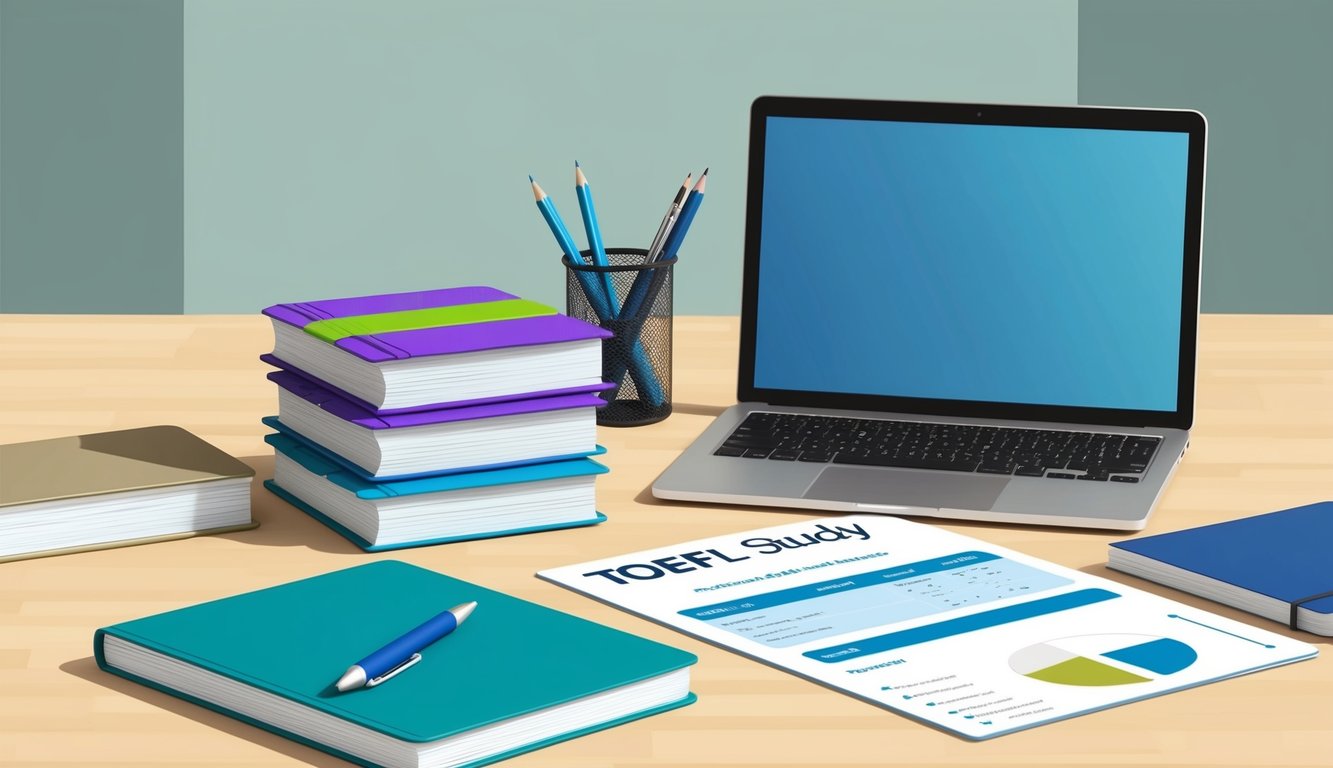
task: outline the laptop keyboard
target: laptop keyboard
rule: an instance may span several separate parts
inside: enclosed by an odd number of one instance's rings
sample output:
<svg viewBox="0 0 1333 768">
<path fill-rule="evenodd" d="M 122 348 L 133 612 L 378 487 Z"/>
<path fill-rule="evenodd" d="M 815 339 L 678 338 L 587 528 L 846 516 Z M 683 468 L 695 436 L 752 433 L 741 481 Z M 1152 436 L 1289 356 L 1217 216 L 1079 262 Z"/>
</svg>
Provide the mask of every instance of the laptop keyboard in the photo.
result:
<svg viewBox="0 0 1333 768">
<path fill-rule="evenodd" d="M 715 452 L 715 455 L 763 460 L 847 464 L 1130 483 L 1138 482 L 1161 442 L 1155 436 L 829 417 L 816 415 L 752 412 Z"/>
</svg>

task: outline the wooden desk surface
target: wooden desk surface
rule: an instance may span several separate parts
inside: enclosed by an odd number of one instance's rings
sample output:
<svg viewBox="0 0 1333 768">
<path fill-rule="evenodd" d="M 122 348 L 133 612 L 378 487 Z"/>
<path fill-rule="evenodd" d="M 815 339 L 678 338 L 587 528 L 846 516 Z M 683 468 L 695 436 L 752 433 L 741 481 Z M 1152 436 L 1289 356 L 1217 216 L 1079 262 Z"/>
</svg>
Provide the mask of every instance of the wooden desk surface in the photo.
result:
<svg viewBox="0 0 1333 768">
<path fill-rule="evenodd" d="M 699 656 L 692 687 L 701 697 L 694 706 L 531 753 L 510 764 L 532 766 L 747 765 L 751 766 L 982 765 L 1333 765 L 1333 659 L 1328 639 L 1297 633 L 1326 652 L 1320 658 L 973 744 L 534 579 L 538 569 L 816 516 L 803 514 L 657 503 L 646 490 L 651 481 L 734 396 L 737 326 L 735 318 L 681 318 L 676 325 L 675 415 L 655 426 L 599 432 L 612 473 L 599 480 L 599 506 L 611 519 L 600 527 L 408 550 L 390 555 L 690 650 Z M 252 507 L 261 527 L 253 531 L 0 565 L 0 765 L 266 766 L 346 764 L 326 755 L 98 671 L 90 657 L 93 630 L 108 624 L 376 559 L 256 486 Z M 190 317 L 0 316 L 0 443 L 163 423 L 180 424 L 270 475 L 272 462 L 258 418 L 276 412 L 276 394 L 256 356 L 271 346 L 269 323 L 258 317 Z M 1205 316 L 1201 322 L 1197 422 L 1191 449 L 1146 532 L 1156 533 L 1333 498 L 1333 316 Z M 1106 571 L 1106 547 L 1118 534 L 957 523 L 951 529 L 1277 630 L 1276 624 Z"/>
</svg>

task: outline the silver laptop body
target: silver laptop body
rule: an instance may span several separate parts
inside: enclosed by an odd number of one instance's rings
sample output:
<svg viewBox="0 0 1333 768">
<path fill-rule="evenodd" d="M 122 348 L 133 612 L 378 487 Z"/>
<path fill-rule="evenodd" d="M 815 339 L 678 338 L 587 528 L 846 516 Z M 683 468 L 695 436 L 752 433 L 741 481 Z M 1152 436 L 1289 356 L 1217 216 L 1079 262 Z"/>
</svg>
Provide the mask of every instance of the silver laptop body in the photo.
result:
<svg viewBox="0 0 1333 768">
<path fill-rule="evenodd" d="M 653 495 L 663 499 L 1125 530 L 1141 530 L 1186 449 L 1193 417 L 1206 124 L 1197 111 L 955 104 L 762 97 L 752 105 L 738 398 L 652 484 Z"/>
</svg>

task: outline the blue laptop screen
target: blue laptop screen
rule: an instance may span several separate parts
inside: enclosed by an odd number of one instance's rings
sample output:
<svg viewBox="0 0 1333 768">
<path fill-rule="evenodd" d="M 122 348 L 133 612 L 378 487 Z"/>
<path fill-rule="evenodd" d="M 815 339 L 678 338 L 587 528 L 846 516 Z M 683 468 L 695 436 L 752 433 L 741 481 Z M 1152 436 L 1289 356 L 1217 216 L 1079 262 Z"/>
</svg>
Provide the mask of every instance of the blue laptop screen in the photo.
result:
<svg viewBox="0 0 1333 768">
<path fill-rule="evenodd" d="M 769 117 L 766 126 L 756 332 L 754 387 L 768 389 L 1171 412 L 1177 407 L 1188 145 L 1188 133 Z"/>
</svg>

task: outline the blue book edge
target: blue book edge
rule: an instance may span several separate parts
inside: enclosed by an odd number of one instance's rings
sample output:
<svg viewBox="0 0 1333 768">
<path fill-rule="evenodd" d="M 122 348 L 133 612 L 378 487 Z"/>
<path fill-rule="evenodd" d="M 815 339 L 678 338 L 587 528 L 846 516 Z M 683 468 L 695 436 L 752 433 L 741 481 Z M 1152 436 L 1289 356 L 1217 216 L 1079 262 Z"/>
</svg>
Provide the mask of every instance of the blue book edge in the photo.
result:
<svg viewBox="0 0 1333 768">
<path fill-rule="evenodd" d="M 581 458 L 588 458 L 605 454 L 607 450 L 604 446 L 596 445 L 593 451 L 518 461 L 456 468 L 440 471 L 415 473 L 396 475 L 376 476 L 316 442 L 298 433 L 282 422 L 275 416 L 261 417 L 261 423 L 273 430 L 294 440 L 318 455 L 334 462 L 364 480 L 374 483 L 392 482 L 489 470 L 542 464 Z"/>
<path fill-rule="evenodd" d="M 431 476 L 398 481 L 369 481 L 344 470 L 343 466 L 307 449 L 299 442 L 281 434 L 264 435 L 264 441 L 275 449 L 275 453 L 295 462 L 303 468 L 361 499 L 382 499 L 431 493 L 445 493 L 501 485 L 513 485 L 576 477 L 593 477 L 610 472 L 609 468 L 589 458 L 583 458 Z"/>
<path fill-rule="evenodd" d="M 373 545 L 337 522 L 299 499 L 270 479 L 263 482 L 264 487 L 284 501 L 330 528 L 365 551 L 372 553 L 458 542 L 573 528 L 584 527 L 600 524 L 608 519 L 604 514 L 597 512 L 595 518 L 590 520 L 514 529 L 415 541 L 389 545 Z"/>
<path fill-rule="evenodd" d="M 1311 504 L 1110 543 L 1109 548 L 1129 553 L 1239 589 L 1288 604 L 1306 597 L 1299 589 L 1292 595 L 1279 594 L 1260 579 L 1236 579 L 1234 573 L 1199 560 L 1200 553 L 1213 551 L 1199 548 L 1208 544 L 1209 538 L 1220 534 L 1230 541 L 1243 538 L 1251 546 L 1257 533 L 1268 534 L 1289 524 L 1290 520 L 1313 514 L 1333 514 L 1333 502 L 1317 502 Z M 1302 608 L 1316 614 L 1333 615 L 1333 597 L 1322 597 L 1302 604 Z M 1194 591 L 1168 583 L 1171 588 L 1197 595 Z M 1223 601 L 1232 607 L 1240 607 Z"/>
<path fill-rule="evenodd" d="M 301 744 L 335 756 L 354 764 L 371 768 L 378 768 L 377 764 L 371 763 L 355 756 L 229 709 L 110 666 L 106 663 L 103 646 L 103 638 L 107 633 L 105 629 L 98 629 L 94 637 L 94 657 L 99 668 L 103 671 L 159 691 Z M 536 742 L 477 761 L 466 764 L 460 768 L 474 768 L 498 762 L 568 740 L 689 705 L 697 701 L 697 695 L 691 692 L 681 700 L 632 714 Z"/>
</svg>

